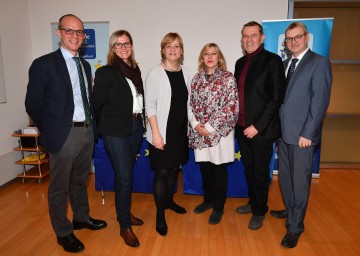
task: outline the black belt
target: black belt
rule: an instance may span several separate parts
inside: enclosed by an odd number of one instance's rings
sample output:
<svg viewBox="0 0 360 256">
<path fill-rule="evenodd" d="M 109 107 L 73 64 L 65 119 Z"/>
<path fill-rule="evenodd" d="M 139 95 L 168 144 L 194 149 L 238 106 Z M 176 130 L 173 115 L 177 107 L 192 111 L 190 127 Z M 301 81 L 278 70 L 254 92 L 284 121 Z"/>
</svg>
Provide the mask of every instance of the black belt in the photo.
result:
<svg viewBox="0 0 360 256">
<path fill-rule="evenodd" d="M 141 114 L 139 113 L 133 113 L 132 116 L 132 120 L 136 120 L 140 118 L 141 116 Z"/>
<path fill-rule="evenodd" d="M 90 126 L 91 124 L 91 122 L 89 126 L 85 121 L 82 122 L 73 122 L 73 126 L 76 127 L 82 127 L 86 128 Z"/>
</svg>

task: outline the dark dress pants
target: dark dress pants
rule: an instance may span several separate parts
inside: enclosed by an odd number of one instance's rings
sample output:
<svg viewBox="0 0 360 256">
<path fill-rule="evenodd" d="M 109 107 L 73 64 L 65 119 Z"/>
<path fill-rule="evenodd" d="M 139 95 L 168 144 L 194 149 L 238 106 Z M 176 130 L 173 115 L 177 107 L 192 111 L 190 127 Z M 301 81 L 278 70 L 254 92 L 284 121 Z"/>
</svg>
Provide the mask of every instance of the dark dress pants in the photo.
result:
<svg viewBox="0 0 360 256">
<path fill-rule="evenodd" d="M 238 141 L 241 155 L 241 157 L 245 172 L 245 177 L 247 182 L 249 202 L 251 205 L 252 213 L 256 215 L 263 216 L 268 212 L 268 195 L 270 180 L 270 171 L 269 167 L 273 151 L 273 147 L 274 139 L 257 138 L 249 139 L 243 134 L 245 128 L 238 125 L 236 125 L 235 130 L 236 137 Z"/>
<path fill-rule="evenodd" d="M 284 204 L 288 213 L 288 217 L 285 224 L 288 231 L 297 234 L 304 232 L 304 220 L 307 208 L 311 182 L 312 176 L 312 168 L 314 145 L 306 148 L 301 148 L 297 145 L 286 144 L 286 143 L 282 141 L 278 144 L 279 148 L 278 160 L 279 168 L 279 178 Z"/>
<path fill-rule="evenodd" d="M 226 197 L 228 185 L 228 180 L 227 163 L 218 165 L 214 164 L 210 162 L 200 162 L 200 169 L 202 176 L 204 196 L 204 201 L 210 203 L 214 203 L 213 209 L 219 211 L 223 211 L 226 200 Z"/>
<path fill-rule="evenodd" d="M 103 139 L 105 147 L 111 161 L 115 177 L 115 201 L 117 216 L 121 229 L 131 228 L 131 217 L 130 213 L 131 205 L 132 185 L 133 177 L 133 167 L 143 139 L 143 131 L 144 131 L 141 118 L 133 121 L 133 128 L 129 136 L 121 137 L 103 135 Z"/>
<path fill-rule="evenodd" d="M 54 154 L 50 152 L 50 180 L 48 194 L 49 211 L 52 226 L 57 236 L 62 237 L 67 235 L 73 232 L 73 227 L 72 223 L 67 217 L 67 205 L 69 199 L 73 214 L 73 220 L 83 222 L 89 219 L 89 208 L 87 190 L 87 183 L 90 170 L 94 145 L 94 141 L 93 126 L 86 127 L 72 127 L 68 136 L 63 146 L 60 151 Z"/>
</svg>

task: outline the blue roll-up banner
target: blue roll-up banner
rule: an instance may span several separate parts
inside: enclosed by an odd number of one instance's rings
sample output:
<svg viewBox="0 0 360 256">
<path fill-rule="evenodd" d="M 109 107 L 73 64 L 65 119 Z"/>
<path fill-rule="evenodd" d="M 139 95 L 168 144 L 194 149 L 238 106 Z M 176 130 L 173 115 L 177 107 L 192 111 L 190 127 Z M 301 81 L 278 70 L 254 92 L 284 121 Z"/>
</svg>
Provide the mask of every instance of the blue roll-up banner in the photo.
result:
<svg viewBox="0 0 360 256">
<path fill-rule="evenodd" d="M 334 18 L 318 18 L 316 19 L 299 19 L 277 20 L 266 20 L 262 21 L 262 25 L 264 30 L 265 37 L 264 44 L 265 49 L 279 55 L 283 60 L 287 59 L 285 46 L 283 44 L 285 37 L 285 31 L 288 26 L 289 25 L 294 22 L 301 22 L 306 25 L 309 33 L 310 39 L 308 45 L 311 50 L 325 57 L 329 57 L 330 50 L 330 46 L 332 34 L 332 30 Z M 315 150 L 312 169 L 313 173 L 312 176 L 318 178 L 320 175 L 320 144 Z M 274 172 L 277 173 L 277 155 L 275 155 Z"/>
</svg>

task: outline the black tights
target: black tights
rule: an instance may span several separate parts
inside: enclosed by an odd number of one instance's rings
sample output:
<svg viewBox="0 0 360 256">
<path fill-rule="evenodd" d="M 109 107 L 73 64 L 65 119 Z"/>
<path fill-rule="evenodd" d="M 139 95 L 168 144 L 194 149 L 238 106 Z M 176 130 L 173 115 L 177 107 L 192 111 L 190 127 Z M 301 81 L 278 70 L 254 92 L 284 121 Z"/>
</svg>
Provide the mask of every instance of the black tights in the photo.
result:
<svg viewBox="0 0 360 256">
<path fill-rule="evenodd" d="M 169 205 L 173 203 L 173 199 L 174 189 L 178 176 L 179 172 L 179 168 L 177 166 L 176 168 L 166 169 L 156 169 L 155 174 L 153 186 L 154 197 L 157 210 L 157 219 L 165 219 L 165 208 Z"/>
</svg>

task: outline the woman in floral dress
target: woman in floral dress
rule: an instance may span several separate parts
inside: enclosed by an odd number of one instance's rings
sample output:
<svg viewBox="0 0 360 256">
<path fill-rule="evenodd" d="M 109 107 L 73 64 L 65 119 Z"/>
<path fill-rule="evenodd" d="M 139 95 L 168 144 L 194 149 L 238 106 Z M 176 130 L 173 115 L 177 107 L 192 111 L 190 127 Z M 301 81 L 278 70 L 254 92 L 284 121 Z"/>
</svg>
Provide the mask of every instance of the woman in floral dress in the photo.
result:
<svg viewBox="0 0 360 256">
<path fill-rule="evenodd" d="M 228 181 L 227 164 L 234 161 L 234 128 L 237 121 L 239 108 L 237 87 L 235 78 L 230 72 L 226 70 L 226 63 L 222 53 L 218 46 L 212 42 L 204 46 L 201 51 L 199 57 L 199 61 L 198 72 L 192 80 L 189 104 L 188 116 L 190 125 L 189 136 L 189 146 L 194 149 L 195 157 L 195 161 L 199 163 L 203 182 L 204 198 L 203 202 L 194 209 L 195 213 L 200 214 L 212 208 L 213 211 L 209 219 L 209 224 L 216 224 L 220 222 L 222 218 L 226 199 Z"/>
</svg>

